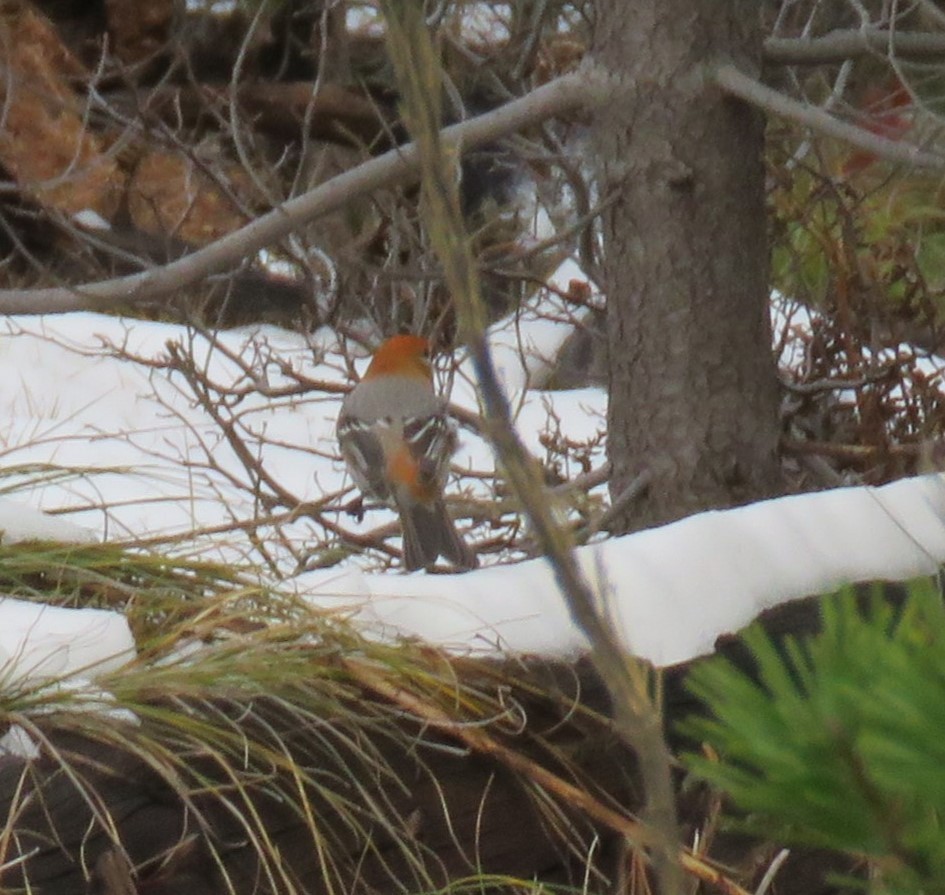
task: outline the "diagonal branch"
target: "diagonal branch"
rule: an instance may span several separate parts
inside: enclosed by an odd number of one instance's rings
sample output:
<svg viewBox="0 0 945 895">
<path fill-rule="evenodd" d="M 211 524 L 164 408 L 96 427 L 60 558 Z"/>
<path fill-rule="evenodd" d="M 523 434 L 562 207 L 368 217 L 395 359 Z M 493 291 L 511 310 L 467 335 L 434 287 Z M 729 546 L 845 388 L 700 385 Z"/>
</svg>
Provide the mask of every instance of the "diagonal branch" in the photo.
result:
<svg viewBox="0 0 945 895">
<path fill-rule="evenodd" d="M 167 294 L 227 268 L 284 237 L 311 220 L 339 210 L 355 198 L 383 188 L 415 182 L 419 177 L 419 158 L 414 144 L 408 144 L 376 157 L 287 202 L 236 231 L 172 263 L 140 273 L 77 287 L 56 287 L 30 290 L 0 289 L 0 314 L 59 313 L 78 310 L 103 310 L 138 303 Z M 553 117 L 587 105 L 593 89 L 578 71 L 556 79 L 499 108 L 445 129 L 442 138 L 466 152 Z"/>
<path fill-rule="evenodd" d="M 725 91 L 770 113 L 795 121 L 814 130 L 862 149 L 883 160 L 914 167 L 945 171 L 945 156 L 923 150 L 914 144 L 885 138 L 837 118 L 822 109 L 797 101 L 745 74 L 728 62 L 714 67 L 709 74 L 710 79 Z"/>
</svg>

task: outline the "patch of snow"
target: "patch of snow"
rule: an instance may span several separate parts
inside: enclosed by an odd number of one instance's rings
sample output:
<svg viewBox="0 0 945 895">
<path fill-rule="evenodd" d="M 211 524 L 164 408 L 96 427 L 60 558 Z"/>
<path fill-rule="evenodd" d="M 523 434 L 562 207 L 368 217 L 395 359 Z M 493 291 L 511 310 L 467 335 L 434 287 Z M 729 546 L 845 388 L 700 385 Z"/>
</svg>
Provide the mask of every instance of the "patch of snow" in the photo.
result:
<svg viewBox="0 0 945 895">
<path fill-rule="evenodd" d="M 299 279 L 299 271 L 298 266 L 284 257 L 274 253 L 270 250 L 264 249 L 257 254 L 257 259 L 261 267 L 274 276 L 281 277 L 289 281 L 294 281 Z"/>
<path fill-rule="evenodd" d="M 546 380 L 561 347 L 574 331 L 580 317 L 580 311 L 554 290 L 567 293 L 573 280 L 588 285 L 590 304 L 599 303 L 602 299 L 581 273 L 578 265 L 571 259 L 565 259 L 549 278 L 550 290 L 543 290 L 515 314 L 502 320 L 490 327 L 487 334 L 494 365 L 514 405 L 527 389 L 537 388 Z M 452 400 L 470 409 L 476 407 L 476 380 L 471 361 L 467 357 L 461 362 Z"/>
<path fill-rule="evenodd" d="M 52 516 L 20 503 L 0 499 L 0 543 L 7 545 L 31 541 L 48 541 L 62 543 L 92 543 L 98 540 L 94 533 L 67 520 Z"/>
<path fill-rule="evenodd" d="M 494 45 L 503 43 L 511 37 L 509 28 L 512 18 L 512 6 L 507 3 L 461 2 L 453 11 L 452 23 L 458 32 L 457 37 L 464 44 Z M 386 30 L 383 16 L 378 6 L 372 3 L 350 3 L 346 10 L 346 26 L 348 31 L 358 35 L 378 38 L 384 36 Z"/>
<path fill-rule="evenodd" d="M 40 751 L 38 745 L 22 726 L 13 723 L 0 738 L 0 756 L 9 755 L 32 761 L 40 756 Z"/>
<path fill-rule="evenodd" d="M 238 0 L 186 0 L 186 7 L 189 12 L 207 12 L 213 15 L 223 17 L 231 15 L 238 9 Z"/>
<path fill-rule="evenodd" d="M 382 38 L 386 32 L 383 18 L 378 7 L 372 4 L 364 3 L 349 3 L 346 7 L 346 28 L 349 33 L 365 37 Z"/>
<path fill-rule="evenodd" d="M 240 421 L 247 431 L 247 442 L 265 438 L 281 442 L 267 447 L 265 460 L 277 481 L 305 501 L 342 486 L 342 471 L 311 454 L 312 447 L 331 448 L 337 399 L 297 396 L 276 402 L 258 393 L 254 386 L 280 387 L 288 380 L 274 364 L 263 364 L 268 352 L 314 379 L 340 380 L 337 366 L 313 364 L 313 349 L 303 338 L 270 326 L 221 333 L 216 346 L 184 327 L 80 313 L 49 318 L 6 318 L 0 322 L 0 364 L 10 375 L 0 393 L 0 407 L 8 424 L 0 451 L 8 492 L 19 467 L 52 466 L 81 469 L 84 473 L 63 482 L 25 473 L 19 494 L 45 508 L 74 510 L 73 520 L 110 539 L 190 531 L 199 527 L 227 524 L 234 512 L 254 512 L 251 492 L 238 487 L 247 475 L 214 421 L 195 401 L 181 374 L 164 368 L 169 343 L 179 344 L 199 368 L 226 387 L 246 387 L 248 392 L 240 407 Z M 118 348 L 142 359 L 140 364 L 117 355 Z M 251 377 L 232 357 L 245 358 Z"/>
<path fill-rule="evenodd" d="M 496 45 L 506 42 L 511 36 L 510 28 L 513 15 L 512 7 L 510 3 L 466 2 L 459 5 L 456 11 L 458 17 L 459 39 L 463 44 Z"/>
<path fill-rule="evenodd" d="M 19 600 L 9 597 L 0 597 L 0 690 L 34 686 L 38 683 L 64 680 L 74 676 L 86 678 L 116 670 L 135 656 L 135 644 L 126 618 L 120 613 L 97 609 L 70 609 Z"/>
<path fill-rule="evenodd" d="M 94 210 L 86 208 L 75 213 L 72 217 L 74 223 L 83 229 L 91 231 L 108 231 L 112 229 L 110 223 Z"/>
</svg>

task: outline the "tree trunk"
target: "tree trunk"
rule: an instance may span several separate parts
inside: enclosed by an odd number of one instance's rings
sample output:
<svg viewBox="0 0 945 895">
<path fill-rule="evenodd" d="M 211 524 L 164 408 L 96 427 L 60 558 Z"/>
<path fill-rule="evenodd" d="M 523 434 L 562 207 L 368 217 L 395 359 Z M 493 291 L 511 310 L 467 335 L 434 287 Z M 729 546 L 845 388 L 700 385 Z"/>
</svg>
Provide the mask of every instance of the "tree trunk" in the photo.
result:
<svg viewBox="0 0 945 895">
<path fill-rule="evenodd" d="M 627 508 L 617 521 L 618 530 L 633 530 L 667 522 L 690 513 L 771 496 L 779 491 L 778 438 L 778 389 L 768 313 L 768 252 L 764 201 L 763 118 L 754 109 L 726 97 L 701 79 L 702 66 L 717 59 L 733 60 L 749 72 L 758 72 L 762 45 L 761 17 L 754 1 L 716 0 L 693 4 L 688 0 L 599 0 L 593 61 L 614 79 L 614 98 L 594 124 L 601 198 L 620 193 L 602 217 L 610 367 L 609 452 L 613 467 L 611 493 L 615 502 L 644 468 L 653 476 L 647 494 Z"/>
</svg>

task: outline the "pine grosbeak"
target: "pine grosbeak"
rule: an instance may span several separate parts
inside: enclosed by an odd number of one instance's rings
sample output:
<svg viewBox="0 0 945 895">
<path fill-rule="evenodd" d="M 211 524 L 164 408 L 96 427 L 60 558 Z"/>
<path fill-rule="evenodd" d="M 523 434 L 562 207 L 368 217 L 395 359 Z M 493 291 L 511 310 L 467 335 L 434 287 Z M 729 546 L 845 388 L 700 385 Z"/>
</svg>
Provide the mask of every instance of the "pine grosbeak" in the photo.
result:
<svg viewBox="0 0 945 895">
<path fill-rule="evenodd" d="M 443 494 L 450 458 L 456 446 L 456 431 L 446 412 L 446 400 L 435 392 L 427 339 L 412 335 L 400 335 L 387 339 L 376 351 L 365 375 L 345 398 L 338 418 L 336 431 L 342 455 L 354 480 L 363 493 L 397 509 L 402 524 L 405 566 L 409 570 L 432 567 L 441 555 L 457 568 L 470 569 L 477 565 L 476 557 L 459 535 L 445 508 Z"/>
</svg>

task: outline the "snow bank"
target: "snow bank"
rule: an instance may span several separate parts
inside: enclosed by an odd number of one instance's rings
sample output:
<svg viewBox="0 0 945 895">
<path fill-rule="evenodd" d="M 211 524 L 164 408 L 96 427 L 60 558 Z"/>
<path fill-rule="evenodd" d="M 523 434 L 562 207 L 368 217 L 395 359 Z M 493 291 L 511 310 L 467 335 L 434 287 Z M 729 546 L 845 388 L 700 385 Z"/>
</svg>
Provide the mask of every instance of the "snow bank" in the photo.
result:
<svg viewBox="0 0 945 895">
<path fill-rule="evenodd" d="M 659 665 L 668 665 L 711 652 L 717 636 L 740 629 L 765 609 L 791 599 L 831 590 L 844 583 L 874 579 L 902 580 L 933 573 L 945 559 L 945 480 L 937 475 L 902 480 L 879 488 L 853 487 L 780 498 L 731 510 L 702 513 L 671 524 L 577 550 L 581 564 L 617 632 L 630 651 Z M 351 609 L 379 637 L 415 637 L 458 651 L 529 653 L 565 656 L 588 649 L 583 635 L 574 627 L 547 560 L 536 560 L 457 575 L 372 575 L 353 568 L 340 573 L 311 573 L 296 582 L 314 606 Z"/>
</svg>

